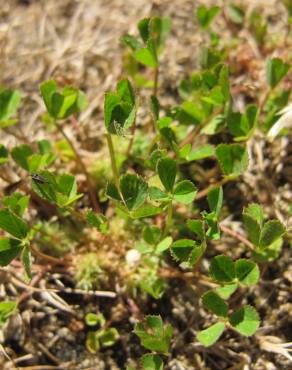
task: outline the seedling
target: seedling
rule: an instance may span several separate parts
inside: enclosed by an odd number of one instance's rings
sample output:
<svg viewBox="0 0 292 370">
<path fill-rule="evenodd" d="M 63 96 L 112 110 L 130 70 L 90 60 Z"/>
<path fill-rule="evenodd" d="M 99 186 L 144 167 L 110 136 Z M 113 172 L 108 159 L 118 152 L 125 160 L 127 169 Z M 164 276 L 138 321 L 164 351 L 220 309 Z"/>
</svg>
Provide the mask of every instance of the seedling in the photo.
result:
<svg viewBox="0 0 292 370">
<path fill-rule="evenodd" d="M 259 278 L 259 269 L 256 263 L 247 259 L 240 259 L 235 262 L 228 256 L 220 255 L 212 259 L 210 269 L 210 277 L 217 283 L 222 285 L 214 290 L 206 292 L 202 297 L 202 302 L 205 308 L 209 310 L 218 317 L 221 321 L 198 333 L 196 338 L 205 346 L 209 346 L 215 343 L 223 333 L 226 326 L 231 326 L 241 334 L 245 336 L 252 336 L 258 328 L 260 323 L 259 315 L 253 307 L 249 306 L 245 306 L 230 314 L 228 305 L 226 301 L 236 290 L 240 286 L 248 286 L 256 284 Z"/>
<path fill-rule="evenodd" d="M 88 327 L 93 328 L 99 326 L 99 329 L 95 330 L 90 330 L 87 334 L 86 342 L 86 346 L 89 352 L 93 353 L 97 353 L 100 349 L 100 348 L 104 348 L 113 346 L 119 339 L 119 334 L 117 330 L 113 327 L 107 327 L 106 322 L 104 316 L 100 313 L 98 314 L 90 313 L 85 316 L 85 321 Z"/>
<path fill-rule="evenodd" d="M 162 320 L 160 316 L 146 316 L 144 323 L 139 323 L 135 325 L 134 332 L 140 339 L 142 346 L 153 352 L 145 355 L 141 358 L 141 362 L 143 369 L 148 370 L 148 369 L 159 370 L 163 369 L 163 359 L 157 354 L 169 355 L 169 348 L 171 339 L 173 332 L 173 328 L 169 325 L 164 325 Z"/>
</svg>

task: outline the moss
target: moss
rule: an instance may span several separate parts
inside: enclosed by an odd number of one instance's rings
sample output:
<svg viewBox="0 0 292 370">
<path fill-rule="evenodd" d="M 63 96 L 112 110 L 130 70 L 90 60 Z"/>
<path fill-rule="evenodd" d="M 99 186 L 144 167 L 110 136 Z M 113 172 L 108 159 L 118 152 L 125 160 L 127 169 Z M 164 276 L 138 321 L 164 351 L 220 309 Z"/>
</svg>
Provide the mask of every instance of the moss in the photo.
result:
<svg viewBox="0 0 292 370">
<path fill-rule="evenodd" d="M 87 290 L 95 290 L 99 288 L 103 272 L 98 256 L 94 253 L 88 253 L 81 255 L 77 265 L 77 270 L 75 274 L 75 279 L 77 282 L 77 286 L 82 289 Z"/>
</svg>

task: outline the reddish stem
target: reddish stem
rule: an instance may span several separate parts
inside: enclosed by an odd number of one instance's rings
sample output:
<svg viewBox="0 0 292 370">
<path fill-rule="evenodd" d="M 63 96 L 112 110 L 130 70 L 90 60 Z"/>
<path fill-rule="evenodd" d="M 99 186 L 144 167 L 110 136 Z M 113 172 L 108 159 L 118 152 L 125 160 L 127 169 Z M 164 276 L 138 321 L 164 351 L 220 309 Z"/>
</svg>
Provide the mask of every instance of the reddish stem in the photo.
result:
<svg viewBox="0 0 292 370">
<path fill-rule="evenodd" d="M 253 251 L 254 250 L 254 246 L 253 245 L 247 238 L 233 230 L 221 224 L 219 225 L 220 229 L 227 234 L 228 234 L 246 245 L 247 247 Z"/>
</svg>

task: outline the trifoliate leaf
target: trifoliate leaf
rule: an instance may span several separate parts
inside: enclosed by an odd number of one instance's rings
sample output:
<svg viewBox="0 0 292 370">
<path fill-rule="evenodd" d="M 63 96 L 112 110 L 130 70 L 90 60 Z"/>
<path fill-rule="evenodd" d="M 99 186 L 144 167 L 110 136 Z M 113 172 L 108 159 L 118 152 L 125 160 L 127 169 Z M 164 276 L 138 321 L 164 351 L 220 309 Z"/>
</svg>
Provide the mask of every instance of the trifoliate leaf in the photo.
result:
<svg viewBox="0 0 292 370">
<path fill-rule="evenodd" d="M 134 329 L 134 333 L 139 337 L 143 346 L 149 350 L 161 353 L 167 355 L 169 350 L 170 342 L 172 336 L 173 330 L 170 325 L 164 325 L 162 320 L 160 316 L 146 316 L 145 321 L 141 323 L 136 324 Z"/>
</svg>

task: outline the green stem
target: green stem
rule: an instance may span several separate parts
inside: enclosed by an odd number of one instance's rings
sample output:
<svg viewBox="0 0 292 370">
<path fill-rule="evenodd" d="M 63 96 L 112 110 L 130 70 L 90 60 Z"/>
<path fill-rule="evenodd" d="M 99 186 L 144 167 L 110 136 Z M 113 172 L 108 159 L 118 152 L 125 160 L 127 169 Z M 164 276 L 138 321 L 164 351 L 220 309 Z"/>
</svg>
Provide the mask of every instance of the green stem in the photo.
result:
<svg viewBox="0 0 292 370">
<path fill-rule="evenodd" d="M 173 209 L 172 202 L 170 202 L 167 208 L 167 216 L 165 225 L 164 236 L 166 236 L 172 224 L 173 220 Z"/>
<path fill-rule="evenodd" d="M 156 67 L 154 70 L 154 79 L 153 94 L 156 98 L 157 97 L 158 89 L 158 85 L 159 71 L 159 67 Z"/>
<path fill-rule="evenodd" d="M 149 150 L 148 148 L 147 152 L 148 157 L 152 152 L 153 147 L 158 141 L 159 143 L 159 135 L 155 135 L 152 140 L 149 146 Z"/>
<path fill-rule="evenodd" d="M 90 200 L 93 207 L 96 212 L 100 212 L 100 209 L 97 201 L 96 194 L 95 190 L 88 172 L 84 163 L 78 151 L 75 147 L 72 141 L 65 132 L 60 124 L 56 121 L 55 120 L 55 125 L 64 138 L 67 142 L 71 148 L 75 155 L 76 160 L 82 171 L 85 176 L 87 185 L 87 189 L 89 193 Z"/>
<path fill-rule="evenodd" d="M 126 153 L 126 157 L 128 158 L 132 149 L 134 142 L 135 135 L 136 129 L 136 116 L 132 126 L 131 131 L 131 136 L 128 146 Z"/>
<path fill-rule="evenodd" d="M 262 113 L 264 109 L 265 105 L 268 100 L 270 96 L 273 91 L 273 89 L 269 88 L 265 91 L 265 92 L 263 97 L 261 101 L 259 103 L 259 112 Z"/>
<path fill-rule="evenodd" d="M 119 177 L 118 172 L 115 155 L 113 143 L 112 138 L 110 133 L 107 133 L 106 135 L 108 146 L 111 161 L 111 165 L 113 174 L 114 182 L 117 188 L 118 190 L 119 188 Z"/>
</svg>

